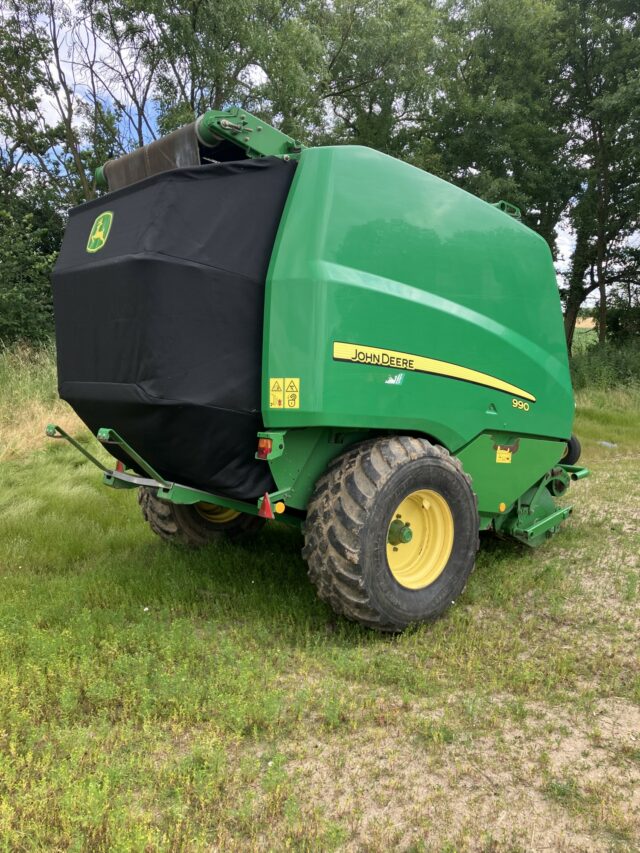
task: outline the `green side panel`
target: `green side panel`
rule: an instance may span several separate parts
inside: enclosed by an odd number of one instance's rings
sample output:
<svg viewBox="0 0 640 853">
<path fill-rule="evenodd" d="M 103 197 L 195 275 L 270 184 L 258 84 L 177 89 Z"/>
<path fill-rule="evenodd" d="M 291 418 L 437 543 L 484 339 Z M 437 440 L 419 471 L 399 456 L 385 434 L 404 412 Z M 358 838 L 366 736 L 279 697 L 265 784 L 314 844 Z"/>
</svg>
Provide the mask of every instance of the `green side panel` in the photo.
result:
<svg viewBox="0 0 640 853">
<path fill-rule="evenodd" d="M 319 427 L 414 431 L 434 437 L 455 453 L 482 433 L 504 432 L 525 437 L 569 439 L 574 410 L 560 305 L 551 255 L 542 238 L 500 210 L 423 171 L 367 148 L 348 146 L 303 149 L 275 244 L 267 282 L 263 371 L 263 415 L 266 428 Z M 334 359 L 334 342 L 408 354 L 414 361 L 366 355 L 362 363 Z M 269 393 L 273 379 L 294 379 L 291 396 Z M 522 390 L 522 395 L 477 382 L 478 374 Z M 521 490 L 533 484 L 549 467 L 540 455 L 541 466 Z M 414 362 L 428 372 L 409 369 Z"/>
<path fill-rule="evenodd" d="M 278 490 L 290 490 L 286 497 L 287 506 L 299 509 L 305 509 L 316 482 L 325 470 L 332 459 L 346 450 L 350 444 L 367 437 L 367 433 L 363 431 L 348 430 L 340 432 L 325 428 L 287 430 L 284 436 L 284 453 L 269 462 Z"/>
<path fill-rule="evenodd" d="M 507 509 L 526 492 L 533 483 L 540 479 L 541 472 L 546 472 L 558 463 L 564 449 L 563 442 L 545 440 L 494 432 L 479 436 L 458 454 L 464 469 L 472 478 L 474 490 L 478 499 L 478 509 L 481 515 L 494 517 L 501 514 L 500 503 L 505 504 Z"/>
</svg>

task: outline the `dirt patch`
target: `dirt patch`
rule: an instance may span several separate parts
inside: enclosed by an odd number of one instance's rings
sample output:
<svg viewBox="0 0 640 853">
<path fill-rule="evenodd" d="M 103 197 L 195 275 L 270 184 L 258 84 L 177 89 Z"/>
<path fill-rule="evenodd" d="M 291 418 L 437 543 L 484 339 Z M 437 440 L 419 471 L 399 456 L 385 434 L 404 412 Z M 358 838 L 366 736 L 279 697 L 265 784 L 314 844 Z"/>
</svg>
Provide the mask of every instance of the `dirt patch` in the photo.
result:
<svg viewBox="0 0 640 853">
<path fill-rule="evenodd" d="M 460 851 L 504 851 L 522 848 L 531 851 L 603 851 L 609 849 L 606 841 L 595 836 L 586 818 L 568 812 L 546 796 L 538 756 L 540 745 L 516 734 L 475 741 L 472 751 L 454 743 L 435 751 L 423 749 L 407 732 L 370 729 L 321 741 L 313 740 L 300 746 L 287 768 L 296 774 L 305 800 L 320 808 L 325 816 L 349 828 L 349 839 L 342 849 L 350 851 L 417 848 L 438 851 L 449 845 Z"/>
<path fill-rule="evenodd" d="M 640 751 L 640 707 L 631 702 L 615 698 L 600 701 L 597 706 L 597 719 L 598 725 L 604 736 L 608 741 L 637 747 Z"/>
</svg>

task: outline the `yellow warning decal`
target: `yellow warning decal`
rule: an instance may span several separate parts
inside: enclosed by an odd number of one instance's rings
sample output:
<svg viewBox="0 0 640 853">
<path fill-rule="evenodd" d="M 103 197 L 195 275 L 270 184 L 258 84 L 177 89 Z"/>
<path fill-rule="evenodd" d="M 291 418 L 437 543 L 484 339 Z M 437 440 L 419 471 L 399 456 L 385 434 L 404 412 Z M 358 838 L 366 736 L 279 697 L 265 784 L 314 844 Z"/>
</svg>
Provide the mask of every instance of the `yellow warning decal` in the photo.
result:
<svg viewBox="0 0 640 853">
<path fill-rule="evenodd" d="M 300 407 L 300 378 L 285 378 L 284 382 L 285 384 L 285 408 L 292 409 L 296 409 Z"/>
<path fill-rule="evenodd" d="M 300 378 L 286 378 L 278 377 L 269 379 L 269 407 L 273 409 L 275 408 L 298 409 L 300 406 Z"/>
<path fill-rule="evenodd" d="M 272 408 L 284 408 L 284 378 L 270 378 L 269 383 L 270 398 L 269 407 Z"/>
<path fill-rule="evenodd" d="M 341 342 L 333 342 L 333 359 L 337 361 L 349 362 L 441 376 L 487 387 L 526 399 L 532 402 L 536 401 L 535 396 L 528 392 L 500 379 L 473 369 L 427 357 L 375 347 Z"/>
<path fill-rule="evenodd" d="M 507 448 L 498 447 L 496 451 L 496 463 L 501 464 L 510 464 L 512 461 L 512 453 L 511 449 Z"/>
</svg>

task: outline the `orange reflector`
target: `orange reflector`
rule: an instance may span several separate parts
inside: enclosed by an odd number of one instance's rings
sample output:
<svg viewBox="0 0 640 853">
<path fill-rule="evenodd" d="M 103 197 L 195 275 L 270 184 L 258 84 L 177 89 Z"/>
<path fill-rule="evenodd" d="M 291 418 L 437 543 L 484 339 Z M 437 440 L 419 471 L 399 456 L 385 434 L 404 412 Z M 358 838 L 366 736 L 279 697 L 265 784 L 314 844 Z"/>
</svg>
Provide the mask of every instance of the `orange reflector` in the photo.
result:
<svg viewBox="0 0 640 853">
<path fill-rule="evenodd" d="M 503 501 L 499 504 L 499 508 L 500 512 L 504 512 L 506 509 L 506 505 Z"/>
<path fill-rule="evenodd" d="M 258 442 L 257 457 L 264 460 L 268 459 L 268 457 L 272 450 L 273 443 L 271 438 L 261 437 Z"/>
<path fill-rule="evenodd" d="M 282 501 L 280 501 L 275 504 L 274 509 L 276 514 L 281 514 L 285 512 L 285 503 Z"/>
</svg>

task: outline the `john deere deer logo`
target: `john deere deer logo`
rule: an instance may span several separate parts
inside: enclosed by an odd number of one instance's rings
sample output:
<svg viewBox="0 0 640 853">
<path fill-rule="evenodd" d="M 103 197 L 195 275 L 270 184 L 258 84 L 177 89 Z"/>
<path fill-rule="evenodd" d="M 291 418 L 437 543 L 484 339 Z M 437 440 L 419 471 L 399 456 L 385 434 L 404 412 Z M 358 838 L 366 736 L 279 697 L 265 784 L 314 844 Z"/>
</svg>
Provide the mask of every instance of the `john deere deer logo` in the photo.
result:
<svg viewBox="0 0 640 853">
<path fill-rule="evenodd" d="M 114 214 L 110 211 L 106 211 L 98 215 L 94 223 L 89 236 L 86 248 L 87 252 L 92 253 L 96 252 L 104 246 L 108 238 Z"/>
</svg>

